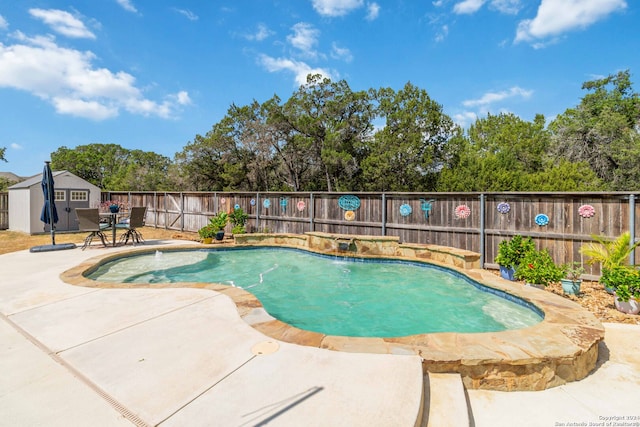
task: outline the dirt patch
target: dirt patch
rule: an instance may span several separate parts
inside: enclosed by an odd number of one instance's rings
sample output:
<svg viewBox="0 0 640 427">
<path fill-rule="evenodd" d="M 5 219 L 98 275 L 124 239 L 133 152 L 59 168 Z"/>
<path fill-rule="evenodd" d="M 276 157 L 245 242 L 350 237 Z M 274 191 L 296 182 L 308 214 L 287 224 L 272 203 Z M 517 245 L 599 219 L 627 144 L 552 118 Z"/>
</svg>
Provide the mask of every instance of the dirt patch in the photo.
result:
<svg viewBox="0 0 640 427">
<path fill-rule="evenodd" d="M 35 246 L 51 244 L 51 234 L 44 234 L 30 235 L 26 233 L 4 230 L 0 231 L 0 255 L 11 252 L 28 249 Z M 168 230 L 151 227 L 145 227 L 137 229 L 142 233 L 145 240 L 169 239 L 192 241 L 200 241 L 198 234 L 190 232 L 182 232 L 174 230 Z M 88 233 L 84 232 L 70 233 L 65 232 L 63 233 L 56 233 L 55 238 L 56 244 L 69 243 L 73 243 L 81 245 Z"/>
</svg>

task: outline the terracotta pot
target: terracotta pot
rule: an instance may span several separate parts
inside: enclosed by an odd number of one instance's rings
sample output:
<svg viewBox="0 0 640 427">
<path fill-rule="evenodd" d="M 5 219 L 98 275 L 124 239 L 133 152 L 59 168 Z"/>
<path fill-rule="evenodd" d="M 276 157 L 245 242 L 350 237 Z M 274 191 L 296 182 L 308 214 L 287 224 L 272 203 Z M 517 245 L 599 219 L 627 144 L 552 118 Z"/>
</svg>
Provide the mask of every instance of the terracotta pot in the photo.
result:
<svg viewBox="0 0 640 427">
<path fill-rule="evenodd" d="M 614 301 L 615 307 L 620 311 L 627 314 L 638 314 L 640 311 L 640 303 L 636 300 L 632 298 L 627 302 L 621 301 L 619 300 L 617 295 L 614 295 Z"/>
<path fill-rule="evenodd" d="M 205 244 L 211 244 L 213 239 L 214 238 L 203 238 L 202 243 Z"/>
</svg>

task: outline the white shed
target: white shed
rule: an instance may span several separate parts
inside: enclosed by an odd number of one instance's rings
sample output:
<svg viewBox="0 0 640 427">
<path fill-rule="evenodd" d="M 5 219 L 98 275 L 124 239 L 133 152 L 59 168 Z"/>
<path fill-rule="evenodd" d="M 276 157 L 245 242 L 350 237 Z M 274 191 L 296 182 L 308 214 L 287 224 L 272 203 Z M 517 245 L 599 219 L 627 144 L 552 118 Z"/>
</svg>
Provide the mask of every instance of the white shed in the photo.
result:
<svg viewBox="0 0 640 427">
<path fill-rule="evenodd" d="M 56 231 L 65 231 L 78 230 L 78 225 L 75 214 L 75 208 L 88 207 L 96 207 L 100 204 L 101 192 L 100 188 L 77 176 L 64 170 L 53 172 L 55 187 L 55 201 L 59 220 L 56 224 Z M 25 232 L 31 234 L 51 231 L 49 225 L 45 225 L 40 219 L 44 202 L 44 198 L 41 183 L 43 174 L 38 174 L 8 188 L 9 198 L 9 230 Z"/>
</svg>

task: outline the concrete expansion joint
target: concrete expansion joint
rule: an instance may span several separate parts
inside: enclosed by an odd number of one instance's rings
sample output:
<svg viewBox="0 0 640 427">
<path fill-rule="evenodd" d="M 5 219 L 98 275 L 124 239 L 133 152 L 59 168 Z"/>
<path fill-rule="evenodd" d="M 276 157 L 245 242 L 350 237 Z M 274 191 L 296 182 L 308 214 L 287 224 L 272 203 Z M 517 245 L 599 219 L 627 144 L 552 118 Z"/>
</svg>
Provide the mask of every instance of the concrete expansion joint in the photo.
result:
<svg viewBox="0 0 640 427">
<path fill-rule="evenodd" d="M 165 422 L 173 416 L 185 408 L 193 402 L 215 387 L 226 379 L 233 375 L 234 373 L 238 371 L 258 356 L 254 355 L 224 376 L 220 379 L 208 387 L 207 387 L 195 396 L 179 407 L 165 418 L 156 424 L 158 426 Z"/>
</svg>

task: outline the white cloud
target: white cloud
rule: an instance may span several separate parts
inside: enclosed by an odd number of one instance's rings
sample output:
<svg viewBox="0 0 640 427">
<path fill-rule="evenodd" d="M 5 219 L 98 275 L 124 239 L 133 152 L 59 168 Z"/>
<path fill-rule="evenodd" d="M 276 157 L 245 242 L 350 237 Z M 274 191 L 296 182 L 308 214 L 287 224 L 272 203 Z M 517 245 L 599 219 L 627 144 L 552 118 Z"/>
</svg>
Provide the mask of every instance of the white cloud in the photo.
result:
<svg viewBox="0 0 640 427">
<path fill-rule="evenodd" d="M 298 49 L 308 56 L 314 57 L 318 54 L 314 49 L 318 42 L 319 30 L 315 29 L 311 24 L 302 22 L 295 24 L 292 28 L 294 34 L 287 36 L 288 42 L 294 47 Z"/>
<path fill-rule="evenodd" d="M 184 16 L 188 19 L 192 21 L 196 21 L 199 19 L 198 15 L 195 14 L 191 11 L 186 9 L 182 9 L 174 8 L 175 11 Z"/>
<path fill-rule="evenodd" d="M 332 42 L 332 49 L 331 56 L 335 59 L 341 59 L 345 61 L 346 62 L 350 62 L 353 60 L 353 56 L 351 52 L 348 48 L 344 48 L 339 46 L 334 42 L 333 44 Z"/>
<path fill-rule="evenodd" d="M 449 28 L 448 25 L 442 25 L 436 35 L 435 40 L 436 42 L 440 42 L 444 40 L 447 36 L 449 32 Z"/>
<path fill-rule="evenodd" d="M 96 39 L 95 35 L 85 27 L 84 23 L 69 13 L 65 11 L 53 9 L 30 9 L 29 12 L 32 16 L 41 20 L 52 28 L 56 32 L 65 36 L 75 38 L 85 38 Z"/>
<path fill-rule="evenodd" d="M 170 95 L 170 99 L 175 99 L 176 103 L 177 103 L 181 105 L 190 105 L 192 101 L 191 100 L 189 94 L 185 91 L 181 91 L 174 95 Z"/>
<path fill-rule="evenodd" d="M 303 62 L 285 58 L 274 58 L 263 54 L 259 56 L 258 60 L 260 64 L 266 68 L 268 72 L 289 71 L 295 75 L 295 80 L 298 85 L 306 84 L 307 74 L 320 74 L 328 78 L 331 78 L 331 74 L 326 70 L 319 68 L 313 68 Z"/>
<path fill-rule="evenodd" d="M 130 0 L 116 0 L 119 5 L 124 9 L 127 11 L 135 13 L 139 12 L 137 10 Z"/>
<path fill-rule="evenodd" d="M 146 99 L 141 91 L 135 84 L 135 77 L 125 72 L 113 72 L 105 68 L 95 68 L 92 63 L 96 56 L 90 51 L 80 51 L 58 46 L 53 38 L 40 36 L 29 38 L 18 32 L 13 35 L 18 39 L 18 43 L 11 45 L 0 44 L 0 87 L 9 87 L 28 92 L 52 104 L 58 113 L 99 120 L 117 116 L 121 108 L 133 114 L 171 118 L 178 104 L 182 104 L 189 98 L 185 91 L 160 103 Z"/>
<path fill-rule="evenodd" d="M 627 5 L 625 0 L 542 0 L 539 7 L 535 18 L 521 21 L 518 25 L 515 42 L 526 41 L 532 41 L 557 36 L 565 32 L 579 28 L 584 28 L 604 18 L 611 13 L 625 9 Z"/>
<path fill-rule="evenodd" d="M 526 99 L 530 97 L 533 93 L 533 91 L 523 89 L 519 87 L 515 86 L 505 91 L 497 92 L 487 92 L 481 97 L 477 99 L 473 100 L 466 100 L 462 102 L 465 107 L 471 107 L 478 106 L 482 107 L 491 104 L 502 101 L 506 99 L 511 98 L 518 97 Z"/>
<path fill-rule="evenodd" d="M 467 128 L 470 124 L 476 121 L 478 116 L 475 112 L 467 111 L 463 111 L 463 112 L 455 114 L 452 116 L 454 122 L 463 128 Z"/>
<path fill-rule="evenodd" d="M 8 29 L 8 23 L 2 15 L 0 15 L 0 30 L 4 30 Z"/>
<path fill-rule="evenodd" d="M 521 8 L 521 0 L 490 0 L 489 3 L 490 8 L 506 14 L 517 14 Z M 483 5 L 487 3 L 487 0 L 464 0 L 455 4 L 453 10 L 455 14 L 472 14 L 478 11 Z M 441 6 L 443 2 L 439 2 L 434 6 Z"/>
<path fill-rule="evenodd" d="M 265 24 L 259 23 L 257 29 L 255 33 L 245 35 L 244 37 L 248 40 L 262 41 L 274 34 L 274 32 L 270 30 L 269 29 Z"/>
<path fill-rule="evenodd" d="M 516 14 L 520 11 L 521 7 L 521 0 L 492 0 L 490 4 L 491 8 L 495 9 L 502 13 L 509 14 Z"/>
<path fill-rule="evenodd" d="M 367 14 L 366 18 L 368 21 L 372 21 L 376 19 L 379 15 L 380 9 L 380 7 L 376 2 L 367 4 Z"/>
<path fill-rule="evenodd" d="M 353 10 L 359 8 L 364 4 L 363 0 L 312 0 L 313 7 L 320 15 L 333 17 L 346 15 Z"/>
<path fill-rule="evenodd" d="M 453 9 L 454 13 L 461 14 L 471 14 L 476 12 L 482 7 L 486 0 L 464 0 L 455 4 Z"/>
<path fill-rule="evenodd" d="M 11 149 L 16 150 L 22 150 L 23 148 L 24 147 L 17 143 L 11 143 L 10 146 Z"/>
</svg>

